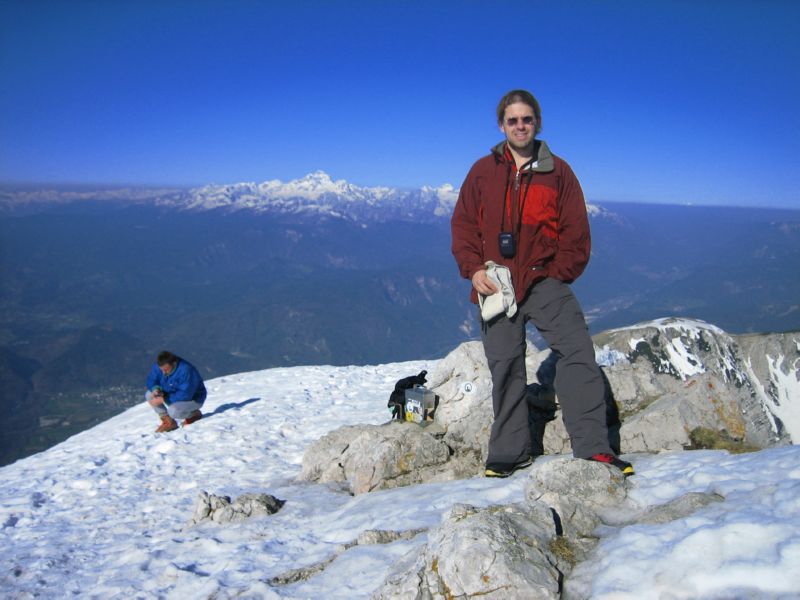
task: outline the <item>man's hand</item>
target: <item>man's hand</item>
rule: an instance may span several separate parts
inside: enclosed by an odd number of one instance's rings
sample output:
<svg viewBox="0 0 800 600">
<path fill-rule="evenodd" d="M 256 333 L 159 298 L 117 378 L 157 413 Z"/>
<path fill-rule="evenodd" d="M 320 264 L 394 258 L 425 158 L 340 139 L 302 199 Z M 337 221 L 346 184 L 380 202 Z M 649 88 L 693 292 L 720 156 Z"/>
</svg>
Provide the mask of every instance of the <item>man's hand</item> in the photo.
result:
<svg viewBox="0 0 800 600">
<path fill-rule="evenodd" d="M 148 400 L 148 404 L 153 407 L 165 404 L 164 403 L 164 398 L 163 391 L 159 390 L 153 391 Z"/>
<path fill-rule="evenodd" d="M 499 291 L 495 284 L 488 278 L 486 270 L 482 269 L 474 273 L 472 280 L 473 286 L 478 293 L 487 296 L 497 293 Z"/>
</svg>

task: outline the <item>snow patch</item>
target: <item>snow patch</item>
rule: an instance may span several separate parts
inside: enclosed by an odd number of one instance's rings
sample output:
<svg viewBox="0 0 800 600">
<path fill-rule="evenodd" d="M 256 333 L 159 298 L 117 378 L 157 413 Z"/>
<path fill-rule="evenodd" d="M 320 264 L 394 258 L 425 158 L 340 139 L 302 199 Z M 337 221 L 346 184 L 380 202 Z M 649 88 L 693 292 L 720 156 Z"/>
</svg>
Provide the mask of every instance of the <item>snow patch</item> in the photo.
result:
<svg viewBox="0 0 800 600">
<path fill-rule="evenodd" d="M 688 349 L 684 343 L 681 337 L 673 337 L 666 349 L 670 362 L 683 380 L 694 375 L 705 372 L 705 368 L 699 358 Z M 694 337 L 695 340 L 699 338 Z"/>
<path fill-rule="evenodd" d="M 599 366 L 604 367 L 610 367 L 618 363 L 625 362 L 625 363 L 630 362 L 624 353 L 605 345 L 602 349 L 595 348 L 595 358 Z"/>
<path fill-rule="evenodd" d="M 772 392 L 768 397 L 770 404 L 770 411 L 782 421 L 794 442 L 800 441 L 800 359 L 796 359 L 793 363 L 788 364 L 789 359 L 781 355 L 777 357 L 766 356 L 767 360 L 770 380 L 774 384 L 769 388 Z"/>
<path fill-rule="evenodd" d="M 632 338 L 629 342 L 630 347 L 632 351 L 636 350 L 639 343 L 645 342 L 645 338 Z"/>
</svg>

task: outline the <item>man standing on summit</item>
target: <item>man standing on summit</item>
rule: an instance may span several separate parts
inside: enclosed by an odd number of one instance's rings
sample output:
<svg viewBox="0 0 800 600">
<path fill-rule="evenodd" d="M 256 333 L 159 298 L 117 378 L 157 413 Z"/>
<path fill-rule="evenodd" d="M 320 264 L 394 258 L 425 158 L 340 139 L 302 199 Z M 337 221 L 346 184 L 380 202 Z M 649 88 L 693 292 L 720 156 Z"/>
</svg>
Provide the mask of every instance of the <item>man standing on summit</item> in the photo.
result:
<svg viewBox="0 0 800 600">
<path fill-rule="evenodd" d="M 514 90 L 503 96 L 497 108 L 497 120 L 506 139 L 473 165 L 462 186 L 452 218 L 452 250 L 463 277 L 472 280 L 471 301 L 481 303 L 481 335 L 492 379 L 494 416 L 485 473 L 489 477 L 504 477 L 532 463 L 526 392 L 527 377 L 525 363 L 526 340 L 525 327 L 528 320 L 534 324 L 558 358 L 555 386 L 575 457 L 611 464 L 630 476 L 633 466 L 615 456 L 609 445 L 604 396 L 604 385 L 582 310 L 569 286 L 584 271 L 590 256 L 590 232 L 583 194 L 578 180 L 567 163 L 551 153 L 544 141 L 535 138 L 542 128 L 540 104 L 528 90 Z"/>
</svg>

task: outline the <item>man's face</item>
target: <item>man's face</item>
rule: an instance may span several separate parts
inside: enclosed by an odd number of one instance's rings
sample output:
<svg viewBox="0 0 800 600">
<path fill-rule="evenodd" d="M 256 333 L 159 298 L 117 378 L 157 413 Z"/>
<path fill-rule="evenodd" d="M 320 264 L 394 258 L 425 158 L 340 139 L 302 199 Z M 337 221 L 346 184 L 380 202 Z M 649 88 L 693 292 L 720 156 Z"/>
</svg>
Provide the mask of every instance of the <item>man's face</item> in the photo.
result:
<svg viewBox="0 0 800 600">
<path fill-rule="evenodd" d="M 513 103 L 508 106 L 505 111 L 503 122 L 500 126 L 500 130 L 504 133 L 509 144 L 515 149 L 519 151 L 523 151 L 529 149 L 533 142 L 537 124 L 535 118 L 533 108 L 524 103 Z"/>
<path fill-rule="evenodd" d="M 160 364 L 159 368 L 164 375 L 167 376 L 171 374 L 175 367 L 175 365 L 168 363 L 167 364 L 161 365 Z"/>
</svg>

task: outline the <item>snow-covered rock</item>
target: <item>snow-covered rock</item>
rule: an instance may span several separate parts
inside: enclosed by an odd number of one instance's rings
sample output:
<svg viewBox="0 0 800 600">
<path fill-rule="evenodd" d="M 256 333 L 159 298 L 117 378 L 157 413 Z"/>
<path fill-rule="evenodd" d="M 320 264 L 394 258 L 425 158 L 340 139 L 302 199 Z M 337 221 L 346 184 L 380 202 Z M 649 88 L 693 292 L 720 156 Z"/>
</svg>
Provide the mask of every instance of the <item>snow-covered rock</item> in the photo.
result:
<svg viewBox="0 0 800 600">
<path fill-rule="evenodd" d="M 776 425 L 772 406 L 756 393 L 763 385 L 748 366 L 752 361 L 749 348 L 740 346 L 739 339 L 707 323 L 685 319 L 663 319 L 598 334 L 593 340 L 604 355 L 613 354 L 616 358 L 604 370 L 623 419 L 621 432 L 623 451 L 632 452 L 679 448 L 688 446 L 688 434 L 697 427 L 707 427 L 759 447 L 765 447 L 790 441 L 787 430 Z"/>
<path fill-rule="evenodd" d="M 790 437 L 794 443 L 800 442 L 800 332 L 776 334 L 757 334 L 737 336 L 737 340 L 743 353 L 745 369 L 758 400 L 767 410 L 773 429 L 783 437 Z"/>
</svg>

